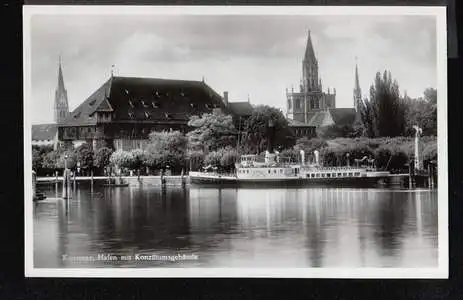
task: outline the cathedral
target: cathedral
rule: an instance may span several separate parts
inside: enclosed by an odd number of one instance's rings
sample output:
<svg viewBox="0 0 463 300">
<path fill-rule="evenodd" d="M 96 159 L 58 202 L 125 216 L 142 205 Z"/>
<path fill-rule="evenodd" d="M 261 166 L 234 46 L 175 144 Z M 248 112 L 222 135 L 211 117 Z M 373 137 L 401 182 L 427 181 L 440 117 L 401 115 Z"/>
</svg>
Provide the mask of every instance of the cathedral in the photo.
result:
<svg viewBox="0 0 463 300">
<path fill-rule="evenodd" d="M 64 83 L 63 72 L 62 67 L 61 56 L 59 60 L 58 71 L 58 80 L 57 85 L 55 90 L 53 123 L 47 124 L 42 124 L 32 125 L 32 145 L 41 146 L 47 145 L 52 146 L 57 149 L 59 141 L 58 136 L 58 125 L 63 124 L 70 114 L 67 93 Z"/>
<path fill-rule="evenodd" d="M 307 41 L 304 57 L 302 63 L 302 79 L 299 87 L 299 91 L 295 91 L 292 87 L 290 91 L 286 90 L 287 106 L 287 119 L 298 137 L 302 137 L 298 132 L 303 132 L 302 136 L 312 137 L 316 134 L 314 129 L 325 126 L 337 125 L 341 126 L 346 125 L 351 125 L 355 119 L 355 108 L 336 108 L 336 89 L 331 89 L 323 90 L 322 81 L 319 75 L 319 67 L 309 31 Z"/>
</svg>

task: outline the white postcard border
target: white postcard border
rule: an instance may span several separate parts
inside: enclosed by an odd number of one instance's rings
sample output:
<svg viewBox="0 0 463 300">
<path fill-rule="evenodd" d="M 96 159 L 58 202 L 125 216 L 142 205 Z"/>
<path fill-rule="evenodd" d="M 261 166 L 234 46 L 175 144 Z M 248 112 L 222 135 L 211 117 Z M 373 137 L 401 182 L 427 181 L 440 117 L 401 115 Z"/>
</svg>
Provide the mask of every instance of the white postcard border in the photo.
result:
<svg viewBox="0 0 463 300">
<path fill-rule="evenodd" d="M 275 7 L 257 6 L 117 6 L 90 6 L 24 6 L 23 13 L 24 111 L 24 179 L 25 197 L 24 201 L 25 211 L 25 277 L 193 277 L 228 277 L 291 278 L 448 278 L 448 167 L 447 134 L 447 44 L 446 7 L 412 7 L 387 7 L 373 6 L 369 7 L 339 6 L 334 7 L 312 6 L 281 6 Z M 32 165 L 30 103 L 31 99 L 31 31 L 31 16 L 61 14 L 77 15 L 81 14 L 90 15 L 153 15 L 157 14 L 222 15 L 362 15 L 436 15 L 437 44 L 438 98 L 438 239 L 438 268 L 263 268 L 146 268 L 142 269 L 132 268 L 121 269 L 117 268 L 77 268 L 73 269 L 35 268 L 33 264 L 33 214 L 32 189 Z"/>
</svg>

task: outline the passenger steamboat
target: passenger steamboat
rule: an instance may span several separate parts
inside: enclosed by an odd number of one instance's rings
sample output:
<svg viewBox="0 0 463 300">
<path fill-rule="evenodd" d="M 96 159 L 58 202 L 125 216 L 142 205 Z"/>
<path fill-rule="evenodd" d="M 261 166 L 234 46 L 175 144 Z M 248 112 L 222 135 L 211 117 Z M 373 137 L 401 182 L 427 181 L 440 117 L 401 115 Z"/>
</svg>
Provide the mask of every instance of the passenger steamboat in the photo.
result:
<svg viewBox="0 0 463 300">
<path fill-rule="evenodd" d="M 236 170 L 234 174 L 220 174 L 216 172 L 189 172 L 191 184 L 208 185 L 228 185 L 251 186 L 308 186 L 312 185 L 321 186 L 348 186 L 357 187 L 362 186 L 371 187 L 375 187 L 386 183 L 389 176 L 390 172 L 376 169 L 374 164 L 374 160 L 366 157 L 360 159 L 356 159 L 356 166 L 330 167 L 324 167 L 319 162 L 319 155 L 318 150 L 314 152 L 315 161 L 310 164 L 306 164 L 304 160 L 305 154 L 301 150 L 301 163 L 285 163 L 280 161 L 278 152 L 270 153 L 267 150 L 264 162 L 258 162 L 258 155 L 242 155 L 239 162 L 234 166 Z"/>
</svg>

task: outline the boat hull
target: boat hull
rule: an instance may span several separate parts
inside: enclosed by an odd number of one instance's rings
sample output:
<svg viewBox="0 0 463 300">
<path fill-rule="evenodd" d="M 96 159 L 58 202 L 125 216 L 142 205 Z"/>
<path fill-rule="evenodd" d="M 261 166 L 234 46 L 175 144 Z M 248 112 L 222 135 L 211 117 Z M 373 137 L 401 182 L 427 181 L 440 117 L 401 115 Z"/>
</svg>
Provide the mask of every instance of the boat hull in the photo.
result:
<svg viewBox="0 0 463 300">
<path fill-rule="evenodd" d="M 388 183 L 388 176 L 374 177 L 340 178 L 300 178 L 296 177 L 292 178 L 258 178 L 242 179 L 234 177 L 210 176 L 190 175 L 190 182 L 192 185 L 211 186 L 223 186 L 246 187 L 254 187 L 258 188 L 267 187 L 336 187 L 364 187 L 368 188 L 375 187 L 382 187 Z"/>
</svg>

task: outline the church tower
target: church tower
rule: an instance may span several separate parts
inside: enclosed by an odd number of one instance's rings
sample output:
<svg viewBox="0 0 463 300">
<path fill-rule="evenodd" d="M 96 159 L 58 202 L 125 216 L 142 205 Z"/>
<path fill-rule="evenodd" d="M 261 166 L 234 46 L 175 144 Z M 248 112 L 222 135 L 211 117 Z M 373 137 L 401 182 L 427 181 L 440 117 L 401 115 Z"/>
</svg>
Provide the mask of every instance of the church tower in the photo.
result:
<svg viewBox="0 0 463 300">
<path fill-rule="evenodd" d="M 70 114 L 69 109 L 67 93 L 64 84 L 63 74 L 62 70 L 61 57 L 59 59 L 58 80 L 58 84 L 55 93 L 54 116 L 54 122 L 58 124 L 63 122 Z"/>
<path fill-rule="evenodd" d="M 314 50 L 311 39 L 310 31 L 309 29 L 307 43 L 304 57 L 303 62 L 303 85 L 306 92 L 317 91 L 319 90 L 318 65 L 318 62 L 315 55 Z"/>
</svg>

